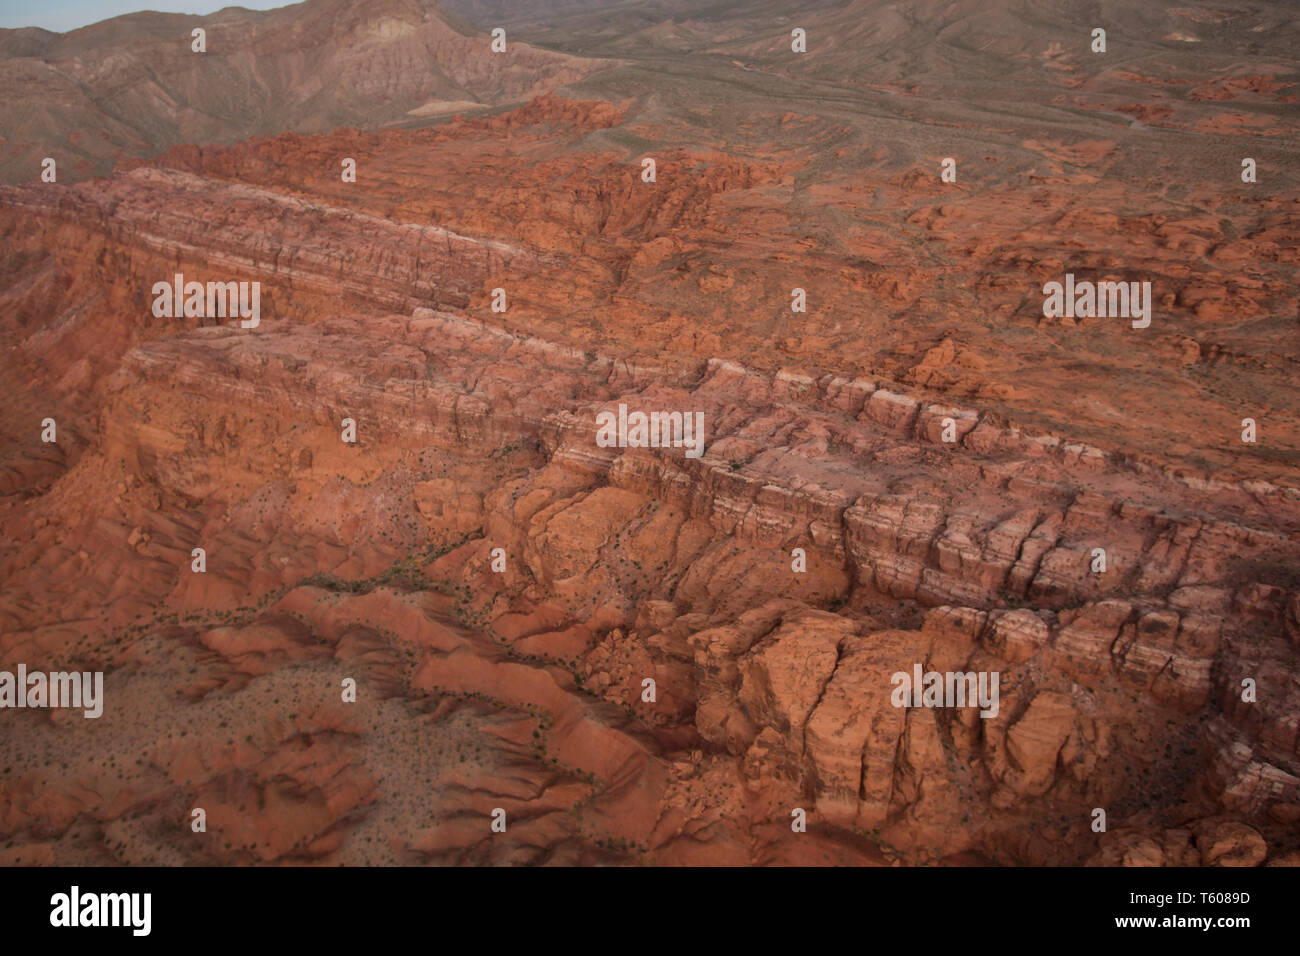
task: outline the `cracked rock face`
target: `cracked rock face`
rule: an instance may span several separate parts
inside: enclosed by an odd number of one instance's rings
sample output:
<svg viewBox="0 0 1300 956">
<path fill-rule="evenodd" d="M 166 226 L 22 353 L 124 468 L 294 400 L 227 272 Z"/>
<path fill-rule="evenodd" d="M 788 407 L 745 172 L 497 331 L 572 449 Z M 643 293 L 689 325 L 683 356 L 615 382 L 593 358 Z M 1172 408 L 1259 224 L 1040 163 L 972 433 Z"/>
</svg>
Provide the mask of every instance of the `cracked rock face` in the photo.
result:
<svg viewBox="0 0 1300 956">
<path fill-rule="evenodd" d="M 715 104 L 708 124 L 664 106 L 711 102 L 726 77 L 774 69 L 739 13 L 722 62 L 700 67 L 698 91 L 666 86 L 661 103 L 622 94 L 615 50 L 531 49 L 535 81 L 593 75 L 586 90 L 547 96 L 516 75 L 461 76 L 493 87 L 482 101 L 527 104 L 419 128 L 270 136 L 229 146 L 181 146 L 92 182 L 0 186 L 0 307 L 8 413 L 0 430 L 0 666 L 104 671 L 105 714 L 94 721 L 60 710 L 3 711 L 0 860 L 11 863 L 895 864 L 1253 865 L 1296 862 L 1299 795 L 1300 500 L 1294 335 L 1282 341 L 1297 268 L 1294 196 L 1262 189 L 1245 199 L 1191 177 L 1170 197 L 1152 186 L 1174 172 L 1121 161 L 1142 131 L 1095 117 L 1049 138 L 1003 112 L 963 119 L 992 172 L 943 192 L 929 156 L 878 133 L 945 116 L 952 89 L 927 72 L 913 87 L 858 73 L 846 39 L 798 74 L 811 90 L 835 75 L 887 102 L 875 118 L 751 90 L 743 123 Z M 1144 339 L 1126 327 L 1044 321 L 1036 291 L 1057 272 L 1111 269 L 1104 251 L 1155 278 L 1163 313 Z M 1159 114 L 1147 78 L 1107 73 L 1149 122 L 1202 133 L 1217 158 L 1238 156 L 1218 110 L 1227 99 L 1259 119 L 1291 89 L 1260 77 L 1174 94 Z M 261 324 L 152 316 L 150 287 L 175 276 L 262 283 Z M 704 451 L 600 444 L 596 416 L 618 410 L 702 414 Z M 362 28 L 368 82 L 386 90 L 386 57 L 417 41 L 460 50 L 439 24 L 402 20 L 417 4 Z M 1073 56 L 1046 45 L 997 55 L 1031 59 L 1072 115 L 1104 112 Z M 997 676 L 997 707 L 952 704 L 981 677 Z M 1264 417 L 1265 445 L 1238 450 L 1243 406 Z M 656 143 L 657 182 L 643 185 L 631 141 Z M 358 183 L 338 179 L 343 155 L 358 158 Z M 58 421 L 57 443 L 38 441 L 44 417 Z M 937 677 L 902 696 L 896 677 Z M 1165 53 L 1151 63 L 1175 77 L 1182 60 Z M 507 811 L 507 835 L 488 829 L 495 808 Z M 206 833 L 188 827 L 193 808 L 206 810 Z M 790 312 L 796 285 L 814 306 Z"/>
</svg>

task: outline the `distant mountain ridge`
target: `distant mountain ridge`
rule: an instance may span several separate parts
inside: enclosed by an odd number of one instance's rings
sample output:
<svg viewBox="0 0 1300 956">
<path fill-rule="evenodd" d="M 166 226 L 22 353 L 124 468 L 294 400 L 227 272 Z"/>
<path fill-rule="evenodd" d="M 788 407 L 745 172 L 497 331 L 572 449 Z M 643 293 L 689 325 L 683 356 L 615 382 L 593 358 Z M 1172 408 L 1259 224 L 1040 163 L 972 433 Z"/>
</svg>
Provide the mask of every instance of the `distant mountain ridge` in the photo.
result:
<svg viewBox="0 0 1300 956">
<path fill-rule="evenodd" d="M 61 182 L 107 173 L 119 158 L 154 155 L 176 144 L 230 142 L 252 136 L 288 131 L 327 132 L 345 125 L 376 129 L 439 110 L 441 103 L 495 105 L 521 101 L 576 80 L 603 66 L 602 62 L 543 50 L 509 39 L 506 53 L 492 53 L 488 34 L 445 14 L 434 0 L 381 0 L 359 4 L 346 0 L 309 0 L 293 6 L 260 12 L 231 7 L 206 16 L 146 12 L 125 15 L 62 34 L 35 28 L 0 30 L 0 85 L 8 92 L 0 106 L 0 179 L 15 183 L 37 178 L 43 156 L 56 158 Z M 191 31 L 198 26 L 206 30 L 206 53 L 191 51 Z"/>
</svg>

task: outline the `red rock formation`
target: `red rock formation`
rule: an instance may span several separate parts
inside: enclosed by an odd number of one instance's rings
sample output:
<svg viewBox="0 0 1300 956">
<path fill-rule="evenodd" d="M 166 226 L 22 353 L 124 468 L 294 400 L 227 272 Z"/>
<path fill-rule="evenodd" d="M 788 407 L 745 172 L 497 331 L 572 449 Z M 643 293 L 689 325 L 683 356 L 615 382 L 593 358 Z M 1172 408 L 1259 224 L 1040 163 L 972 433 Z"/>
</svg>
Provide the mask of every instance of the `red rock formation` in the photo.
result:
<svg viewBox="0 0 1300 956">
<path fill-rule="evenodd" d="M 853 863 L 950 862 L 1250 865 L 1295 862 L 1300 783 L 1294 658 L 1300 635 L 1300 492 L 1292 344 L 1297 225 L 1290 195 L 1199 181 L 1162 195 L 1159 169 L 1125 161 L 1135 134 L 1017 130 L 975 144 L 956 185 L 939 182 L 932 157 L 868 142 L 866 128 L 827 105 L 780 109 L 758 96 L 746 128 L 687 133 L 653 103 L 540 97 L 521 109 L 420 130 L 275 136 L 224 148 L 187 146 L 93 182 L 0 188 L 0 319 L 8 341 L 0 475 L 0 651 L 5 663 L 104 670 L 107 704 L 98 721 L 57 710 L 6 712 L 0 822 L 11 862 Z M 1042 318 L 1041 284 L 1068 271 L 1152 278 L 1159 310 L 1150 327 Z M 153 317 L 150 287 L 174 276 L 261 282 L 262 323 Z M 703 414 L 704 453 L 599 445 L 597 413 L 620 406 Z M 896 707 L 893 674 L 922 671 L 998 674 L 997 709 Z M 813 85 L 835 57 L 791 71 Z M 358 183 L 338 179 L 339 156 L 358 159 Z M 1250 415 L 1264 438 L 1242 446 L 1239 421 Z M 641 156 L 657 158 L 656 183 L 639 180 Z M 58 444 L 39 441 L 43 417 L 57 419 Z M 793 287 L 807 291 L 808 313 L 790 312 Z M 507 836 L 488 829 L 495 808 L 507 811 Z M 207 833 L 189 829 L 192 808 L 207 810 Z M 1053 75 L 1079 71 L 1061 47 Z M 927 81 L 880 96 L 921 97 Z"/>
</svg>

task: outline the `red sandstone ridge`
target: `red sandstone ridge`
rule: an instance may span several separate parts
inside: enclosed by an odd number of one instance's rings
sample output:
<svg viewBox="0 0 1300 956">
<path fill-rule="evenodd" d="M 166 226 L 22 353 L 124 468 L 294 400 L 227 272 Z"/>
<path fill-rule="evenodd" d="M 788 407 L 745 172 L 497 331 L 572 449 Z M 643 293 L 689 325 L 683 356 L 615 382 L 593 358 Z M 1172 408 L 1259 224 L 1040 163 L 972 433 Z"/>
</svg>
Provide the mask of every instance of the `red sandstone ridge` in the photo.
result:
<svg viewBox="0 0 1300 956">
<path fill-rule="evenodd" d="M 0 380 L 10 401 L 0 425 L 0 665 L 103 670 L 105 715 L 0 711 L 21 732 L 1 734 L 0 831 L 7 863 L 908 864 L 1285 865 L 1299 861 L 1300 409 L 1296 401 L 1297 173 L 1284 91 L 1295 63 L 1267 34 L 1268 55 L 1212 54 L 1234 110 L 1261 120 L 1223 134 L 1206 125 L 1223 101 L 1190 95 L 1199 68 L 1184 40 L 1152 51 L 1142 72 L 1094 63 L 1065 16 L 999 44 L 1011 5 L 946 4 L 962 73 L 905 16 L 882 14 L 879 37 L 850 21 L 875 5 L 811 11 L 809 31 L 844 29 L 824 51 L 792 65 L 753 11 L 626 32 L 575 3 L 554 26 L 502 21 L 549 64 L 640 58 L 519 106 L 408 129 L 278 130 L 223 147 L 200 137 L 91 181 L 0 186 Z M 1153 282 L 1152 323 L 1043 317 L 1041 286 L 1067 272 Z M 174 276 L 261 284 L 261 322 L 154 315 L 152 287 Z M 700 413 L 707 429 L 700 455 L 598 442 L 598 415 L 620 407 Z M 892 675 L 914 669 L 1000 675 L 996 710 L 894 706 Z M 1156 37 L 1203 22 L 1158 5 L 1122 24 Z M 916 76 L 901 75 L 906 50 L 848 66 L 854 43 L 890 40 L 923 53 Z M 408 36 L 392 25 L 336 40 L 340 57 Z M 1264 5 L 1219 24 L 1231 45 L 1267 17 Z M 1257 154 L 1265 179 L 1240 181 L 1241 149 Z M 465 0 L 454 8 L 489 26 L 490 0 Z M 492 809 L 507 810 L 509 839 L 489 835 Z M 207 808 L 206 835 L 186 826 L 193 806 Z M 1242 418 L 1258 420 L 1259 442 L 1240 442 Z M 937 176 L 944 156 L 957 157 L 957 182 Z M 357 159 L 357 182 L 340 179 L 342 156 Z M 40 441 L 44 418 L 58 421 L 58 443 Z M 400 23 L 414 6 L 375 8 Z"/>
</svg>

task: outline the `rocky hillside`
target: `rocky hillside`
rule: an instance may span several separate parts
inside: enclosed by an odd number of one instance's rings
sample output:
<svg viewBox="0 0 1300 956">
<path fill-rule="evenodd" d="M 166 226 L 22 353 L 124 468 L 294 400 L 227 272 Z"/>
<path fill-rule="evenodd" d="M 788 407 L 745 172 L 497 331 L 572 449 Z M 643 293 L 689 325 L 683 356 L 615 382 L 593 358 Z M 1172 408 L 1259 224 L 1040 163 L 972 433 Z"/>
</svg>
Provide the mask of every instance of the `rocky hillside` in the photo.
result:
<svg viewBox="0 0 1300 956">
<path fill-rule="evenodd" d="M 357 4 L 343 0 L 312 0 L 262 13 L 231 7 L 207 16 L 147 13 L 118 17 L 61 35 L 38 29 L 0 30 L 0 82 L 8 93 L 0 104 L 0 181 L 25 182 L 39 179 L 43 157 L 54 157 L 67 181 L 107 173 L 119 159 L 154 155 L 176 144 L 231 142 L 252 135 L 286 131 L 325 132 L 342 127 L 375 128 L 422 121 L 446 112 L 517 102 L 578 79 L 603 66 L 599 61 L 544 51 L 509 38 L 502 54 L 491 51 L 489 34 L 443 14 L 435 0 L 381 0 Z M 205 30 L 205 52 L 194 52 L 193 30 Z"/>
<path fill-rule="evenodd" d="M 104 716 L 6 710 L 0 742 L 0 860 L 10 863 L 447 863 L 1284 865 L 1300 862 L 1300 433 L 1295 306 L 1300 243 L 1293 136 L 1179 121 L 1161 130 L 1058 105 L 1052 124 L 973 107 L 961 128 L 942 123 L 955 95 L 902 85 L 862 110 L 830 95 L 816 72 L 785 78 L 738 53 L 683 80 L 663 53 L 663 84 L 625 96 L 645 62 L 592 75 L 578 92 L 419 128 L 275 134 L 224 146 L 185 144 L 96 180 L 0 186 L 0 381 L 10 404 L 0 423 L 0 666 L 105 671 Z M 1153 319 L 1044 317 L 1042 286 L 1066 273 L 1152 282 Z M 598 415 L 621 407 L 702 415 L 703 454 L 598 442 Z M 185 280 L 261 283 L 260 322 L 155 314 L 153 286 Z M 1187 99 L 1187 111 L 1295 114 L 1284 98 L 1294 63 L 1254 59 L 1221 75 L 1225 99 Z M 892 675 L 923 670 L 999 675 L 994 709 L 895 707 Z M 1110 75 L 1145 111 L 1167 98 L 1158 83 Z M 1241 151 L 1257 154 L 1267 178 L 1241 182 Z M 938 162 L 955 152 L 959 179 L 944 183 Z M 207 832 L 189 828 L 193 807 L 207 811 Z"/>
</svg>

